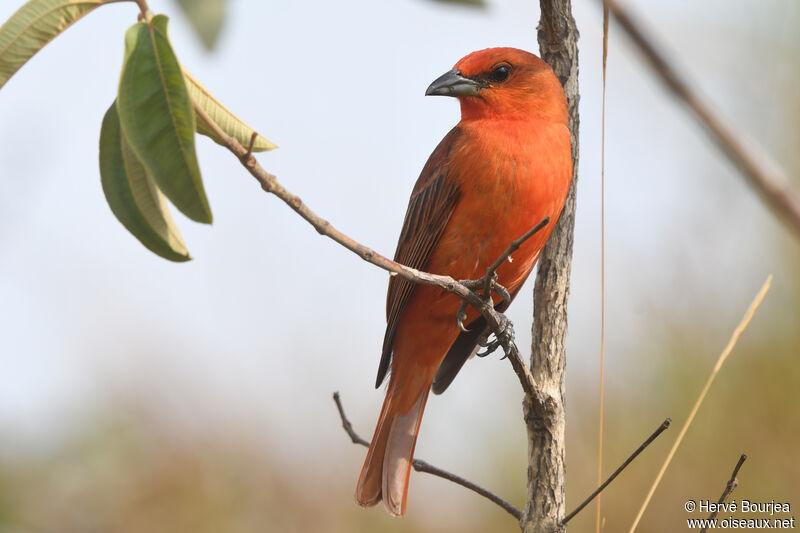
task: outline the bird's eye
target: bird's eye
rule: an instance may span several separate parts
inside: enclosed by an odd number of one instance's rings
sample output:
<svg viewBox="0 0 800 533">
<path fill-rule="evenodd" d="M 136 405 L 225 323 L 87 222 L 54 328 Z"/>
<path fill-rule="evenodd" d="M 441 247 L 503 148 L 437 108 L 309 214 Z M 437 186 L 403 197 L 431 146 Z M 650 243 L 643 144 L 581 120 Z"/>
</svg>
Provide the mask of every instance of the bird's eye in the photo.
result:
<svg viewBox="0 0 800 533">
<path fill-rule="evenodd" d="M 496 67 L 491 71 L 490 75 L 490 79 L 494 82 L 501 83 L 507 80 L 511 72 L 511 68 L 507 65 L 503 64 Z"/>
</svg>

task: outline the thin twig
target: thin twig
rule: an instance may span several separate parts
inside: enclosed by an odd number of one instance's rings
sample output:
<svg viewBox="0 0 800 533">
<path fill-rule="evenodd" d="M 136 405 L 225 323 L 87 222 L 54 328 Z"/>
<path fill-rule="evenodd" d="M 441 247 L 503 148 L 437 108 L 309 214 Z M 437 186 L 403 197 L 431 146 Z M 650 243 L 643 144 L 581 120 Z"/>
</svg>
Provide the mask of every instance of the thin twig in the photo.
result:
<svg viewBox="0 0 800 533">
<path fill-rule="evenodd" d="M 335 391 L 333 394 L 333 398 L 336 404 L 341 420 L 343 428 L 354 444 L 359 444 L 366 447 L 369 447 L 370 443 L 358 435 L 353 428 L 351 423 L 345 414 L 341 401 L 339 392 Z"/>
<path fill-rule="evenodd" d="M 143 17 L 147 18 L 147 14 L 150 10 L 146 0 L 131 0 L 137 4 L 140 10 Z"/>
<path fill-rule="evenodd" d="M 729 160 L 733 162 L 762 196 L 783 218 L 794 230 L 800 233 L 800 194 L 796 191 L 783 168 L 772 159 L 764 148 L 752 139 L 746 138 L 740 129 L 734 129 L 711 108 L 658 49 L 653 39 L 620 3 L 615 0 L 605 0 L 616 21 L 643 54 L 655 72 L 672 92 L 687 104 L 697 118 L 705 127 L 707 133 Z"/>
<path fill-rule="evenodd" d="M 488 499 L 502 508 L 519 521 L 522 515 L 522 511 L 509 502 L 484 488 L 462 477 L 442 469 L 420 459 L 413 459 L 412 464 L 415 471 L 426 473 L 439 477 L 457 484 L 474 492 Z M 350 438 L 353 443 L 368 447 L 370 443 L 358 435 L 354 430 L 351 423 L 346 417 L 338 391 L 333 393 L 333 399 L 336 404 L 342 422 L 342 426 Z"/>
<path fill-rule="evenodd" d="M 576 508 L 572 512 L 568 513 L 562 521 L 562 524 L 565 524 L 585 507 L 607 487 L 632 461 L 662 433 L 671 425 L 671 419 L 667 418 L 611 475 Z"/>
<path fill-rule="evenodd" d="M 496 260 L 493 264 L 489 266 L 484 277 L 485 282 L 484 287 L 484 297 L 491 299 L 491 293 L 493 288 L 502 288 L 500 292 L 507 304 L 511 304 L 511 296 L 505 288 L 496 283 L 496 270 L 506 261 L 512 261 L 511 255 L 517 251 L 521 246 L 525 242 L 550 223 L 550 217 L 546 216 L 532 228 L 519 238 L 513 241 L 509 246 Z"/>
<path fill-rule="evenodd" d="M 742 334 L 752 319 L 756 311 L 763 301 L 771 285 L 772 276 L 770 274 L 750 305 L 742 319 L 732 334 L 728 343 L 720 355 L 689 415 L 667 456 L 642 505 L 639 510 L 628 533 L 634 532 L 665 472 L 695 417 L 709 390 L 711 385 Z"/>
<path fill-rule="evenodd" d="M 259 134 L 254 130 L 251 135 L 251 136 L 248 147 L 247 146 L 247 151 L 243 159 L 247 160 L 252 154 L 253 148 L 257 138 Z"/>
<path fill-rule="evenodd" d="M 738 485 L 738 481 L 737 476 L 740 469 L 747 458 L 747 454 L 742 454 L 739 459 L 725 488 L 717 503 L 717 505 L 706 521 L 706 524 L 716 518 L 719 508 L 726 500 Z M 707 530 L 707 526 L 704 526 L 700 531 L 700 533 L 705 533 Z"/>
<path fill-rule="evenodd" d="M 420 271 L 393 261 L 358 242 L 340 231 L 314 212 L 298 197 L 283 187 L 274 176 L 262 168 L 254 156 L 244 158 L 248 151 L 235 138 L 225 133 L 196 102 L 194 108 L 198 117 L 206 122 L 218 138 L 223 139 L 225 145 L 242 163 L 247 170 L 260 184 L 263 190 L 278 197 L 315 228 L 318 233 L 333 240 L 368 262 L 414 283 L 432 286 L 453 294 L 466 301 L 482 314 L 491 330 L 496 333 L 503 330 L 501 324 L 506 320 L 491 304 L 483 300 L 480 296 L 449 276 L 438 275 Z M 547 394 L 536 387 L 530 369 L 524 362 L 514 341 L 504 344 L 505 352 L 518 378 L 526 396 L 530 399 L 535 409 L 540 412 L 544 410 Z"/>
<path fill-rule="evenodd" d="M 414 459 L 412 463 L 414 469 L 419 472 L 425 472 L 450 481 L 470 490 L 488 499 L 512 515 L 518 522 L 522 515 L 522 511 L 511 503 L 482 487 L 466 479 L 434 466 L 420 459 Z"/>
<path fill-rule="evenodd" d="M 605 312 L 606 308 L 605 287 L 605 268 L 606 264 L 605 257 L 605 135 L 606 113 L 607 66 L 608 46 L 609 12 L 607 2 L 603 0 L 603 21 L 602 76 L 601 133 L 601 178 L 600 197 L 601 219 L 600 230 L 601 258 L 600 293 L 601 298 L 600 307 L 599 393 L 598 408 L 597 484 L 601 483 L 603 468 L 604 395 L 605 391 L 604 382 L 605 326 Z M 598 494 L 596 509 L 595 532 L 601 533 L 602 499 Z"/>
<path fill-rule="evenodd" d="M 513 241 L 508 247 L 487 270 L 486 276 L 487 278 L 491 277 L 502 264 L 514 253 L 520 248 L 522 244 L 535 234 L 546 226 L 550 221 L 550 217 L 546 217 L 519 238 Z"/>
</svg>

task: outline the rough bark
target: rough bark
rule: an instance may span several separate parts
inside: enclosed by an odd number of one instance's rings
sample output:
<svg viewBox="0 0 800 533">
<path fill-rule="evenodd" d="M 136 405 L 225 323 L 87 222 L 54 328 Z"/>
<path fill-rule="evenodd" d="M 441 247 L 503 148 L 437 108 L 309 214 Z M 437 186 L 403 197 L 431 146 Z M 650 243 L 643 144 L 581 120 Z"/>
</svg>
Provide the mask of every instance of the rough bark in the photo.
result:
<svg viewBox="0 0 800 533">
<path fill-rule="evenodd" d="M 543 409 L 526 400 L 523 407 L 528 433 L 529 449 L 527 496 L 521 527 L 524 533 L 561 532 L 567 528 L 560 524 L 565 514 L 565 411 L 564 407 L 566 354 L 567 304 L 571 267 L 579 145 L 578 147 L 578 34 L 572 14 L 571 0 L 540 0 L 541 16 L 538 31 L 541 57 L 550 64 L 565 90 L 568 101 L 572 142 L 573 174 L 572 183 L 564 209 L 555 229 L 540 258 L 534 289 L 534 306 L 531 368 L 537 387 L 546 396 Z"/>
</svg>

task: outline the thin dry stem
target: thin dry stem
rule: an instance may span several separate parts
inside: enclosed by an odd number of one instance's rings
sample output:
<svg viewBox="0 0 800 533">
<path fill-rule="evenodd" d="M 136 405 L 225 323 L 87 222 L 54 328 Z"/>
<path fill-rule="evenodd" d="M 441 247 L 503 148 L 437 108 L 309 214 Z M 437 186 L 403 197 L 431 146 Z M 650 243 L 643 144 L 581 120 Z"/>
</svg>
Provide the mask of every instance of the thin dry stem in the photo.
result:
<svg viewBox="0 0 800 533">
<path fill-rule="evenodd" d="M 708 523 L 715 519 L 718 513 L 719 508 L 723 504 L 738 485 L 738 481 L 737 476 L 740 469 L 747 458 L 747 454 L 742 454 L 739 458 L 730 478 L 726 484 L 725 488 L 717 503 L 717 506 L 705 522 Z M 707 530 L 707 526 L 704 526 L 700 531 L 700 533 L 705 533 Z"/>
<path fill-rule="evenodd" d="M 599 497 L 601 493 L 628 465 L 647 447 L 671 425 L 671 419 L 667 418 L 608 478 L 579 505 L 571 512 L 567 514 L 562 521 L 562 525 L 568 522 L 592 501 L 595 497 Z"/>
<path fill-rule="evenodd" d="M 602 93 L 601 116 L 601 189 L 600 196 L 601 216 L 600 232 L 601 252 L 601 277 L 600 340 L 600 360 L 598 414 L 597 484 L 602 482 L 603 458 L 604 401 L 604 368 L 605 328 L 605 142 L 607 67 L 609 17 L 608 4 L 603 0 L 603 38 L 602 61 Z M 601 527 L 601 515 L 602 497 L 598 492 L 596 510 L 596 533 L 600 533 Z"/>
<path fill-rule="evenodd" d="M 753 300 L 741 321 L 734 331 L 727 345 L 719 357 L 699 396 L 694 405 L 675 442 L 670 450 L 643 503 L 639 510 L 628 533 L 633 533 L 638 525 L 652 497 L 683 438 L 693 421 L 709 390 L 711 385 L 742 334 L 745 330 L 768 292 L 772 281 L 772 275 L 770 275 L 765 282 Z"/>
<path fill-rule="evenodd" d="M 508 247 L 487 270 L 486 277 L 491 277 L 502 264 L 512 256 L 520 247 L 527 240 L 550 223 L 550 217 L 546 217 L 519 238 L 513 241 Z"/>
<path fill-rule="evenodd" d="M 521 510 L 506 500 L 486 489 L 462 477 L 440 468 L 420 459 L 413 459 L 412 464 L 415 471 L 426 473 L 448 480 L 476 493 L 488 499 L 505 510 L 517 520 L 521 518 L 522 514 Z M 353 443 L 368 447 L 370 443 L 358 435 L 353 428 L 351 423 L 346 416 L 338 391 L 333 393 L 333 399 L 336 404 L 341 420 L 343 428 L 350 438 Z"/>
</svg>

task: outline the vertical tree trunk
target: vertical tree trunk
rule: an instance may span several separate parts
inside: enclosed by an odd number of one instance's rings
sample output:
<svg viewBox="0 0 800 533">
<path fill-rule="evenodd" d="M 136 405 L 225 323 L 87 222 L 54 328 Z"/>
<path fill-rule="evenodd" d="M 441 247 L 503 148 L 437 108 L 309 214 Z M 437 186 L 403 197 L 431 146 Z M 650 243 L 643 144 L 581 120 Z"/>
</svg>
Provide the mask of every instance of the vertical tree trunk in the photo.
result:
<svg viewBox="0 0 800 533">
<path fill-rule="evenodd" d="M 542 412 L 525 400 L 524 413 L 528 431 L 529 455 L 527 498 L 521 526 L 524 533 L 561 532 L 567 529 L 559 525 L 565 514 L 565 413 L 564 404 L 565 382 L 567 307 L 571 267 L 579 145 L 578 147 L 578 34 L 571 10 L 571 0 L 540 0 L 541 12 L 538 34 L 541 56 L 553 69 L 565 90 L 569 107 L 569 124 L 572 141 L 573 173 L 572 183 L 563 212 L 552 235 L 540 258 L 534 289 L 534 306 L 531 369 L 538 387 L 546 395 L 546 407 Z"/>
</svg>

